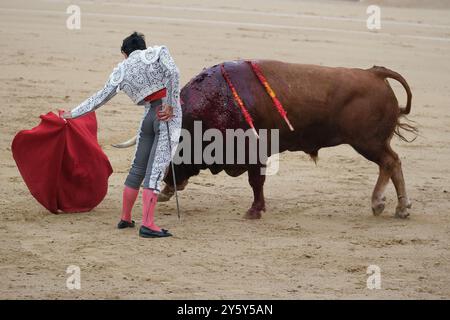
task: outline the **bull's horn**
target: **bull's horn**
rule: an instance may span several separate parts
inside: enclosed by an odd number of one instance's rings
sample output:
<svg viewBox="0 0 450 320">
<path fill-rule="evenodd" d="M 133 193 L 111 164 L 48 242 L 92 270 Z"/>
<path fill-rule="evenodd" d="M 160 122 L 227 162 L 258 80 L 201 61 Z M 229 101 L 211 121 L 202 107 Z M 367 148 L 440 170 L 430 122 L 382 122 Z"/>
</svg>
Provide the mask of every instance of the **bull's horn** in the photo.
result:
<svg viewBox="0 0 450 320">
<path fill-rule="evenodd" d="M 127 148 L 132 146 L 136 144 L 137 138 L 137 136 L 135 136 L 130 139 L 124 142 L 117 144 L 112 144 L 113 147 L 120 148 Z"/>
</svg>

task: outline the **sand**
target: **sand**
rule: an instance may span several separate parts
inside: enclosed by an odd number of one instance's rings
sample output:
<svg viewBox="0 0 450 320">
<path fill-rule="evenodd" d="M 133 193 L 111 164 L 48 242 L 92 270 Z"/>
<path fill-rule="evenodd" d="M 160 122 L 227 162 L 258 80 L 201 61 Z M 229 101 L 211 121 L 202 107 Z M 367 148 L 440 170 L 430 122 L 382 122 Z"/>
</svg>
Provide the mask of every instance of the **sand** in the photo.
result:
<svg viewBox="0 0 450 320">
<path fill-rule="evenodd" d="M 444 1 L 428 1 L 417 6 L 418 1 L 385 1 L 382 5 L 382 29 L 371 33 L 365 25 L 367 4 L 347 1 L 225 1 L 155 1 L 10 1 L 0 0 L 1 41 L 0 134 L 0 298 L 50 298 L 111 298 L 115 299 L 146 298 L 238 298 L 413 299 L 450 298 L 450 185 L 449 180 L 450 158 L 450 67 L 448 55 L 450 47 L 450 10 Z M 321 150 L 317 166 L 304 153 L 285 153 L 281 155 L 280 173 L 268 178 L 265 187 L 268 210 L 259 221 L 250 221 L 243 218 L 253 198 L 246 175 L 236 178 L 204 172 L 192 178 L 186 190 L 180 193 L 182 220 L 178 222 L 174 201 L 158 205 L 157 222 L 175 233 L 171 239 L 140 239 L 135 230 L 115 230 L 121 210 L 121 192 L 134 149 L 119 150 L 110 146 L 132 136 L 136 131 L 142 110 L 121 94 L 97 112 L 99 123 L 98 138 L 114 169 L 104 201 L 90 213 L 53 215 L 40 206 L 29 193 L 13 161 L 10 147 L 13 137 L 19 130 L 32 128 L 39 123 L 39 115 L 59 108 L 69 110 L 102 87 L 112 69 L 121 59 L 119 49 L 123 38 L 134 29 L 146 33 L 148 44 L 167 44 L 182 73 L 183 84 L 208 65 L 239 58 L 266 58 L 302 63 L 365 68 L 380 64 L 398 71 L 408 80 L 413 92 L 412 120 L 417 121 L 421 135 L 410 145 L 395 138 L 392 144 L 401 157 L 412 206 L 410 219 L 402 220 L 393 218 L 397 198 L 391 183 L 387 191 L 387 208 L 380 217 L 371 216 L 370 197 L 379 169 L 347 146 Z M 74 2 L 82 9 L 81 30 L 66 29 L 66 7 Z M 366 285 L 368 265 L 378 265 L 381 270 L 381 290 L 369 290 Z M 78 265 L 81 271 L 81 290 L 69 290 L 66 286 L 68 265 Z M 405 93 L 397 83 L 392 82 L 401 103 L 405 104 Z M 141 205 L 139 200 L 132 216 L 140 222 Z"/>
</svg>

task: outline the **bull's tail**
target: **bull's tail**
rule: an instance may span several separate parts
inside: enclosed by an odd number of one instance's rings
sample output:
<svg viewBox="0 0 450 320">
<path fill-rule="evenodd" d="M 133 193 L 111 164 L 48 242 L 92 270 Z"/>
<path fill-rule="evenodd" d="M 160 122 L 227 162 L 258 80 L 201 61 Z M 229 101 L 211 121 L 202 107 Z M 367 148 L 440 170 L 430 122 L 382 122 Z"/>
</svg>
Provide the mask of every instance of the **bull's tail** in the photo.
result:
<svg viewBox="0 0 450 320">
<path fill-rule="evenodd" d="M 407 94 L 407 102 L 405 107 L 404 108 L 400 108 L 400 114 L 402 115 L 406 115 L 410 113 L 411 107 L 412 94 L 409 86 L 405 79 L 398 73 L 384 67 L 379 66 L 375 66 L 368 70 L 384 78 L 391 78 L 401 83 L 405 90 Z"/>
<path fill-rule="evenodd" d="M 399 107 L 399 116 L 395 130 L 394 134 L 404 141 L 411 142 L 415 140 L 418 134 L 418 128 L 409 122 L 412 122 L 404 117 L 411 112 L 411 106 L 412 94 L 409 86 L 405 79 L 398 73 L 384 67 L 379 66 L 375 66 L 368 70 L 374 73 L 378 76 L 384 79 L 391 78 L 401 83 L 405 90 L 407 94 L 407 102 L 405 107 Z M 406 131 L 416 136 L 413 139 L 409 140 L 399 131 L 401 130 Z M 401 122 L 400 119 L 405 118 L 407 122 Z"/>
<path fill-rule="evenodd" d="M 379 66 L 375 66 L 368 70 L 385 79 L 386 78 L 391 78 L 401 83 L 405 90 L 407 94 L 407 102 L 404 108 L 399 107 L 400 111 L 400 115 L 398 119 L 394 134 L 404 141 L 408 142 L 412 142 L 417 138 L 418 134 L 418 129 L 415 125 L 411 124 L 412 121 L 407 119 L 406 115 L 410 113 L 411 107 L 412 94 L 409 86 L 405 79 L 398 73 L 384 67 Z M 399 131 L 402 130 L 411 133 L 416 136 L 410 140 L 409 140 Z M 402 118 L 406 119 L 406 122 L 401 122 L 400 119 Z"/>
</svg>

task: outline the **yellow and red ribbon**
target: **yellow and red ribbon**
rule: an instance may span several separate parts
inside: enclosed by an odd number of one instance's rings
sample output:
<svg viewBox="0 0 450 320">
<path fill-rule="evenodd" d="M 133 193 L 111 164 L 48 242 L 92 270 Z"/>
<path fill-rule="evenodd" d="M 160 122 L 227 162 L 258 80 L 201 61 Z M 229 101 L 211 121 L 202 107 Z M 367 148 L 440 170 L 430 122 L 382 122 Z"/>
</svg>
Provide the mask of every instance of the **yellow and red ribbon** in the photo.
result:
<svg viewBox="0 0 450 320">
<path fill-rule="evenodd" d="M 248 124 L 252 129 L 257 138 L 259 138 L 258 134 L 254 126 L 252 118 L 244 104 L 242 100 L 239 96 L 228 74 L 225 69 L 224 64 L 221 64 L 221 70 L 222 74 L 228 85 L 236 102 L 240 108 L 243 115 L 245 119 Z"/>
<path fill-rule="evenodd" d="M 263 85 L 266 91 L 271 98 L 274 104 L 274 105 L 287 124 L 291 131 L 295 131 L 289 120 L 287 116 L 287 113 L 271 87 L 268 82 L 259 66 L 253 61 L 247 60 L 247 64 L 248 63 L 251 65 L 252 69 L 262 85 Z"/>
</svg>

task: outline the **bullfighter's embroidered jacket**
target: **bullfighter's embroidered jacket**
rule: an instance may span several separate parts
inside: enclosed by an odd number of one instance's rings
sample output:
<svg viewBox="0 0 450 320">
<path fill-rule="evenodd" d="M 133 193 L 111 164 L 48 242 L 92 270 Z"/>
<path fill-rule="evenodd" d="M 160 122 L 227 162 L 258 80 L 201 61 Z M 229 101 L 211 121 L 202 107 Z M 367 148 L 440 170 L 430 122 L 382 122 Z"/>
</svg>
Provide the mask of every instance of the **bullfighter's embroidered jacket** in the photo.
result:
<svg viewBox="0 0 450 320">
<path fill-rule="evenodd" d="M 172 105 L 174 117 L 168 121 L 169 131 L 165 122 L 161 121 L 159 126 L 159 135 L 152 167 L 150 174 L 150 179 L 149 184 L 158 194 L 165 171 L 176 151 L 181 133 L 182 113 L 180 102 L 179 71 L 175 63 L 168 50 L 165 46 L 156 46 L 150 47 L 145 50 L 135 50 L 125 60 L 118 64 L 111 74 L 103 89 L 99 91 L 87 99 L 71 111 L 72 117 L 76 118 L 94 110 L 103 105 L 116 95 L 118 91 L 124 91 L 131 99 L 135 103 L 139 105 L 145 105 L 144 117 L 151 105 L 143 99 L 160 90 L 165 88 L 167 92 L 167 96 L 162 99 L 164 104 Z M 138 138 L 140 133 L 138 129 Z M 172 154 L 169 152 L 172 148 Z M 137 142 L 139 145 L 139 138 Z"/>
<path fill-rule="evenodd" d="M 111 74 L 103 89 L 102 89 L 87 99 L 71 111 L 72 117 L 76 118 L 86 113 L 93 111 L 101 106 L 115 96 L 118 91 L 123 90 L 135 104 L 145 104 L 144 98 L 166 87 L 167 91 L 167 98 L 166 103 L 176 108 L 179 107 L 179 97 L 180 93 L 179 80 L 179 71 L 166 46 L 156 46 L 150 47 L 145 50 L 136 50 L 131 53 L 128 58 L 118 64 Z"/>
</svg>

